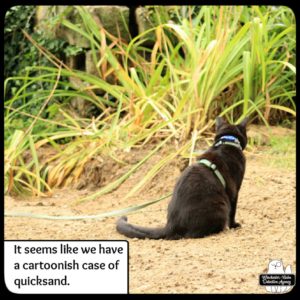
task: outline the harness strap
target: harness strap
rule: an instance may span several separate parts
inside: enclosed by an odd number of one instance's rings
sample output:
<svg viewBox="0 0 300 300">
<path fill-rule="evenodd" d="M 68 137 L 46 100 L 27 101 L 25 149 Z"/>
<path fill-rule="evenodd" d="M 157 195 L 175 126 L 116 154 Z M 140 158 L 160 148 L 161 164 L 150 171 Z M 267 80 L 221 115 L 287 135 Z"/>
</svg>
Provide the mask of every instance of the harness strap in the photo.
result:
<svg viewBox="0 0 300 300">
<path fill-rule="evenodd" d="M 226 187 L 226 183 L 224 178 L 220 172 L 217 168 L 217 166 L 210 161 L 206 159 L 201 159 L 196 163 L 202 164 L 211 169 L 220 181 L 224 187 L 225 189 Z"/>
</svg>

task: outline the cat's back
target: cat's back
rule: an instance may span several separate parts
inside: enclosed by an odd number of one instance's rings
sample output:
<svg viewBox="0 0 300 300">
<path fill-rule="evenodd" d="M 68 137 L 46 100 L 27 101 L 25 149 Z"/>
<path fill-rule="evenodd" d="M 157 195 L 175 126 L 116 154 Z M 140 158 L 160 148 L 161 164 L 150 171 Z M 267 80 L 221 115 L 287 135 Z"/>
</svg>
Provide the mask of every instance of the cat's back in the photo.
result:
<svg viewBox="0 0 300 300">
<path fill-rule="evenodd" d="M 224 188 L 215 175 L 212 170 L 208 168 L 208 167 L 198 163 L 194 163 L 186 168 L 182 173 L 175 186 L 173 197 L 174 200 L 178 200 L 183 201 L 183 199 L 190 199 L 196 196 L 199 202 L 199 197 L 203 197 L 210 196 L 217 194 L 224 193 Z"/>
</svg>

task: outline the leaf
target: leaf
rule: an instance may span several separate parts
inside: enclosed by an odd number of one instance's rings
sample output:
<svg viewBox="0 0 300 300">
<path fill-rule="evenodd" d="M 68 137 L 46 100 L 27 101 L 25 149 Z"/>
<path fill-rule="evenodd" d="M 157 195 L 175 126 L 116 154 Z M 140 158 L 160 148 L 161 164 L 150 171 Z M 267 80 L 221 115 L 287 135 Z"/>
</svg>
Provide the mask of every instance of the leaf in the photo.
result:
<svg viewBox="0 0 300 300">
<path fill-rule="evenodd" d="M 278 63 L 282 64 L 286 66 L 295 74 L 296 74 L 296 67 L 292 64 L 286 61 L 278 61 L 272 60 L 268 62 L 269 64 L 274 63 Z"/>
<path fill-rule="evenodd" d="M 269 107 L 275 109 L 281 110 L 286 112 L 294 116 L 295 118 L 296 116 L 296 112 L 293 110 L 287 107 L 279 105 L 274 104 L 270 104 Z"/>
</svg>

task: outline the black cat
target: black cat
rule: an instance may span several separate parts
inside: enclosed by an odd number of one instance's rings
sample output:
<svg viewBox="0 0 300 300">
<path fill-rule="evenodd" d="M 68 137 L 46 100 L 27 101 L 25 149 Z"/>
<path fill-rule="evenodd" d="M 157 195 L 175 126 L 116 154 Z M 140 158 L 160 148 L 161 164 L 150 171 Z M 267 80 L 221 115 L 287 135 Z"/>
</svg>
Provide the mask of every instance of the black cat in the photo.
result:
<svg viewBox="0 0 300 300">
<path fill-rule="evenodd" d="M 117 222 L 117 231 L 126 236 L 132 238 L 169 239 L 192 238 L 199 238 L 222 231 L 228 226 L 231 228 L 235 228 L 241 225 L 235 222 L 235 217 L 238 195 L 244 175 L 245 169 L 245 157 L 242 151 L 246 146 L 247 142 L 246 128 L 247 118 L 237 125 L 228 124 L 223 118 L 219 117 L 216 120 L 216 134 L 214 144 L 204 153 L 198 158 L 196 163 L 188 167 L 184 170 L 176 184 L 173 195 L 168 207 L 167 223 L 165 227 L 152 229 L 133 225 L 127 223 L 127 217 L 123 216 Z"/>
</svg>

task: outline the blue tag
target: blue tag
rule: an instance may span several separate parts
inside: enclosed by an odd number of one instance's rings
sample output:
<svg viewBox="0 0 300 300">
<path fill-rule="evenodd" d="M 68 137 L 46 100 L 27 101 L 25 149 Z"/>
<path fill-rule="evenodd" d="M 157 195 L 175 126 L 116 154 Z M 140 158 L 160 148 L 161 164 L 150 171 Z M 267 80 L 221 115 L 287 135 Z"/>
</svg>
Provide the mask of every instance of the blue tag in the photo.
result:
<svg viewBox="0 0 300 300">
<path fill-rule="evenodd" d="M 223 136 L 219 139 L 223 140 L 224 139 L 229 141 L 233 141 L 233 142 L 237 140 L 237 138 L 233 136 L 227 135 Z"/>
</svg>

